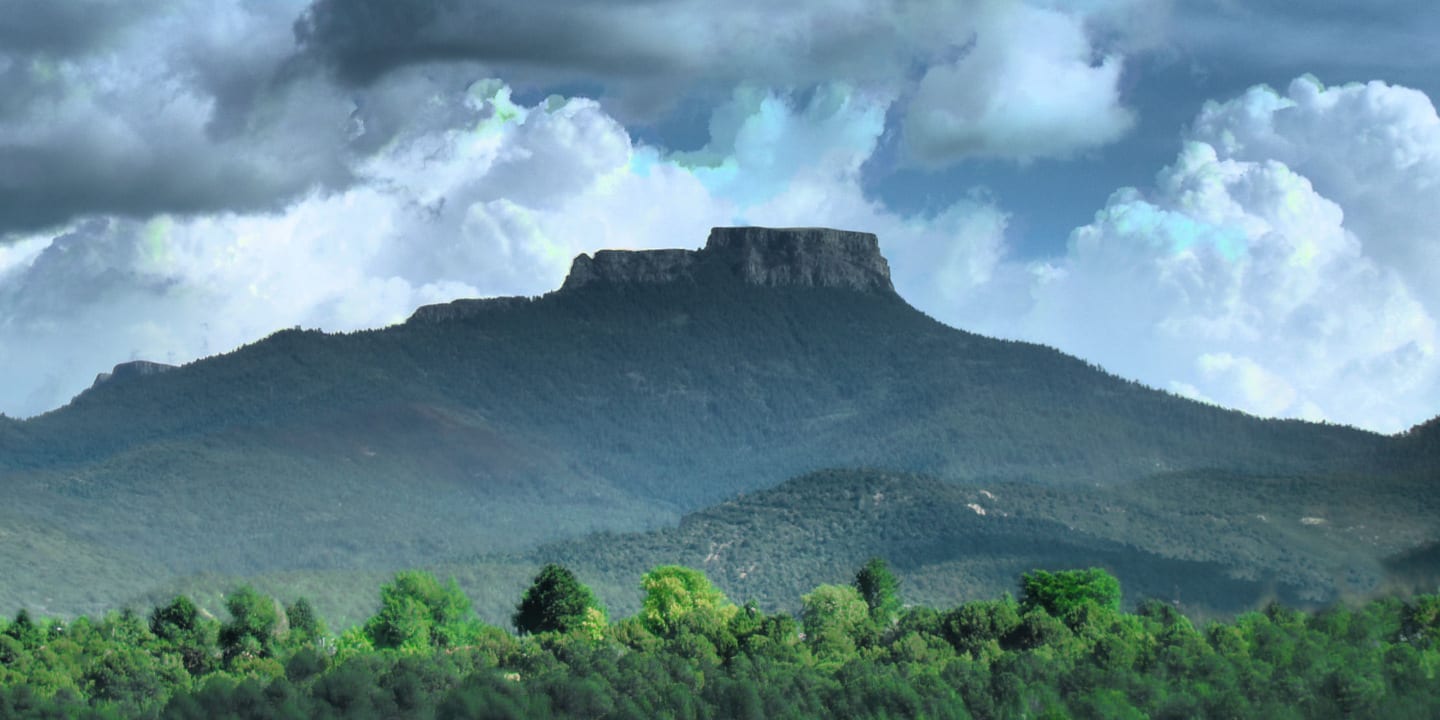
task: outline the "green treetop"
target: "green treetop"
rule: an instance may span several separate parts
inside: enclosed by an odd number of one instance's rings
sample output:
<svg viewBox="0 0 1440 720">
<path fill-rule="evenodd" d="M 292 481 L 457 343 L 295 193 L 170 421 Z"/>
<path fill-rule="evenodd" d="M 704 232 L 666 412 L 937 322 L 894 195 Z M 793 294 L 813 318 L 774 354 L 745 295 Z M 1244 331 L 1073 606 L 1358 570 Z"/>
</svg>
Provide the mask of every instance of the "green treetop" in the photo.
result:
<svg viewBox="0 0 1440 720">
<path fill-rule="evenodd" d="M 364 633 L 375 648 L 389 648 L 417 652 L 463 643 L 478 623 L 470 602 L 453 578 L 443 586 L 433 574 L 422 571 L 404 571 L 397 574 L 392 582 L 381 587 L 381 610 L 364 625 Z"/>
<path fill-rule="evenodd" d="M 1086 570 L 1071 570 L 1055 572 L 1036 570 L 1022 576 L 1022 612 L 1038 607 L 1043 608 L 1053 617 L 1063 617 L 1077 606 L 1089 602 L 1116 611 L 1120 610 L 1121 590 L 1119 580 L 1103 569 L 1093 568 Z"/>
<path fill-rule="evenodd" d="M 517 631 L 523 634 L 534 634 L 546 632 L 566 633 L 587 627 L 587 614 L 593 617 L 593 611 L 598 611 L 603 618 L 603 611 L 590 588 L 580 582 L 571 571 L 560 565 L 552 563 L 544 566 L 534 579 L 531 587 L 527 589 L 512 618 Z"/>
<path fill-rule="evenodd" d="M 882 628 L 890 625 L 898 618 L 902 605 L 898 592 L 900 581 L 891 573 L 885 560 L 874 556 L 858 572 L 855 579 L 855 587 L 868 607 L 871 618 Z"/>
<path fill-rule="evenodd" d="M 659 635 L 667 635 L 676 630 L 681 620 L 693 615 L 725 622 L 737 611 L 736 607 L 716 588 L 701 571 L 677 565 L 655 567 L 642 577 L 641 587 L 645 593 L 640 619 L 646 629 Z"/>
<path fill-rule="evenodd" d="M 226 598 L 226 607 L 232 619 L 221 627 L 219 633 L 219 642 L 227 661 L 242 655 L 258 657 L 271 657 L 274 647 L 274 638 L 279 628 L 281 617 L 275 601 L 246 584 L 237 589 Z M 184 614 L 183 606 L 178 613 Z"/>
</svg>

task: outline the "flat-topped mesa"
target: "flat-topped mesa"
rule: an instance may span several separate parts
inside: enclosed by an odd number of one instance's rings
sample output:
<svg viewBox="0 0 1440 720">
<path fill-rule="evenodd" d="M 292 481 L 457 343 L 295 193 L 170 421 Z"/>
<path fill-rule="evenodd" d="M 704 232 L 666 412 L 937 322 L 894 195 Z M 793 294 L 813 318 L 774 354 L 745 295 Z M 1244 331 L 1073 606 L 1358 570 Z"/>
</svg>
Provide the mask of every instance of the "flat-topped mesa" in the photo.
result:
<svg viewBox="0 0 1440 720">
<path fill-rule="evenodd" d="M 890 294 L 894 292 L 886 260 L 880 253 L 875 234 L 822 228 L 714 227 L 704 248 L 697 251 L 681 250 L 603 251 L 577 257 L 561 291 L 597 284 L 658 284 L 716 278 L 763 286 L 831 287 Z"/>
</svg>

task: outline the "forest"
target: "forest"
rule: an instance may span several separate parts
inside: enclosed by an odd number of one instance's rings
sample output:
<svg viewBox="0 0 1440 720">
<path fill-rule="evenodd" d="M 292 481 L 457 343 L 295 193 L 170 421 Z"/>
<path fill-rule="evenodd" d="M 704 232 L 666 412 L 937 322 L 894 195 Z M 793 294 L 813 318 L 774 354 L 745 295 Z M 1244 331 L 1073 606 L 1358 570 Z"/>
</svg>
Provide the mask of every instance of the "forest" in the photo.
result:
<svg viewBox="0 0 1440 720">
<path fill-rule="evenodd" d="M 424 571 L 401 571 L 381 586 L 372 617 L 334 633 L 304 597 L 283 602 L 243 585 L 226 594 L 223 619 L 180 595 L 143 613 L 130 609 L 71 620 L 32 617 L 27 611 L 0 623 L 0 718 L 811 718 L 1195 718 L 1431 718 L 1440 703 L 1440 594 L 1382 598 L 1305 613 L 1273 602 L 1261 610 L 1198 625 L 1166 600 L 1144 599 L 1125 612 L 1119 580 L 1104 568 L 1024 573 L 1015 594 L 943 608 L 908 604 L 901 579 L 881 558 L 871 558 L 844 584 L 821 584 L 800 598 L 798 613 L 766 613 L 755 602 L 735 603 L 714 586 L 702 571 L 679 565 L 654 566 L 640 578 L 642 606 L 628 618 L 611 618 L 590 588 L 565 565 L 545 564 L 515 603 L 509 629 L 484 623 L 459 585 Z"/>
</svg>

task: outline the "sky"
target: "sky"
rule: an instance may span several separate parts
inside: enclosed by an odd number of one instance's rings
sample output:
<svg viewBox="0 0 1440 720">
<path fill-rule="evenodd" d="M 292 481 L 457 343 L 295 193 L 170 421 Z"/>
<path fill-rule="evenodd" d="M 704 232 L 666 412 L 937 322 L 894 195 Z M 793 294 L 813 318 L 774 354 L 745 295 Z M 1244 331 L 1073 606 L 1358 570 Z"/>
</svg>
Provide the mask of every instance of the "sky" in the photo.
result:
<svg viewBox="0 0 1440 720">
<path fill-rule="evenodd" d="M 603 248 L 699 247 L 718 225 L 826 226 L 878 233 L 898 291 L 917 308 L 956 328 L 1046 344 L 1158 389 L 1264 416 L 1325 420 L 1393 434 L 1440 414 L 1440 224 L 1431 215 L 1440 205 L 1440 7 L 1431 0 L 739 0 L 0 0 L 0 413 L 22 418 L 60 407 L 116 363 L 140 359 L 178 364 L 229 350 L 289 326 L 345 331 L 400 323 L 419 305 L 464 297 L 542 294 L 559 287 L 574 255 Z"/>
</svg>

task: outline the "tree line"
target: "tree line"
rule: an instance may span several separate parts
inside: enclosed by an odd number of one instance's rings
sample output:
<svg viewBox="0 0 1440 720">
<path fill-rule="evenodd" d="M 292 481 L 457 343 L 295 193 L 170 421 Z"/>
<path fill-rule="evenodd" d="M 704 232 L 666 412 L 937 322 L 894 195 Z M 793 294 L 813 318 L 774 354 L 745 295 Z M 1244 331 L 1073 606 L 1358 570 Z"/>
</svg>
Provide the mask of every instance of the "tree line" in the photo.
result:
<svg viewBox="0 0 1440 720">
<path fill-rule="evenodd" d="M 900 580 L 878 557 L 864 564 L 848 584 L 822 584 L 803 596 L 798 614 L 766 613 L 754 603 L 734 604 L 700 570 L 676 565 L 656 566 L 642 576 L 643 604 L 635 615 L 614 621 L 587 586 L 562 564 L 544 565 L 514 607 L 512 632 L 479 621 L 460 586 L 420 571 L 402 571 L 381 587 L 376 613 L 361 624 L 333 634 L 304 598 L 285 603 L 243 586 L 226 596 L 226 618 L 216 618 L 182 595 L 142 615 L 126 609 L 95 619 L 35 619 L 27 611 L 0 623 L 0 718 L 237 718 L 286 717 L 681 718 L 922 717 L 951 718 L 1434 717 L 1439 706 L 1440 595 L 1389 598 L 1307 614 L 1278 605 L 1198 628 L 1169 602 L 1142 601 L 1134 613 L 1122 612 L 1120 583 L 1106 570 L 1033 571 L 1020 577 L 1019 595 L 939 609 L 904 604 Z"/>
</svg>

